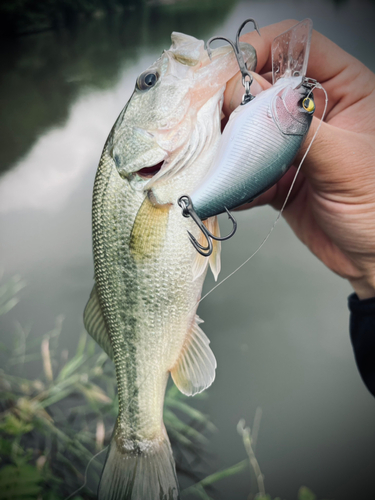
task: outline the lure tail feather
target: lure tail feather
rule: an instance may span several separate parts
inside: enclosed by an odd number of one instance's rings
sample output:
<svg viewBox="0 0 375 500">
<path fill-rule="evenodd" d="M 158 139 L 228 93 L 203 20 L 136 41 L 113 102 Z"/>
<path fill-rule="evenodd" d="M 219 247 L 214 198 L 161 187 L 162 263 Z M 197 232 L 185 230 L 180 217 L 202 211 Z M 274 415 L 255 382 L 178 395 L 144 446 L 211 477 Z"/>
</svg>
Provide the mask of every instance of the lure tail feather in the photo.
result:
<svg viewBox="0 0 375 500">
<path fill-rule="evenodd" d="M 144 446 L 139 446 L 135 449 L 128 449 L 118 444 L 118 434 L 115 429 L 112 439 L 99 485 L 98 500 L 179 500 L 179 490 L 172 451 L 165 429 L 160 440 L 149 442 Z M 140 448 L 146 448 L 142 452 Z"/>
</svg>

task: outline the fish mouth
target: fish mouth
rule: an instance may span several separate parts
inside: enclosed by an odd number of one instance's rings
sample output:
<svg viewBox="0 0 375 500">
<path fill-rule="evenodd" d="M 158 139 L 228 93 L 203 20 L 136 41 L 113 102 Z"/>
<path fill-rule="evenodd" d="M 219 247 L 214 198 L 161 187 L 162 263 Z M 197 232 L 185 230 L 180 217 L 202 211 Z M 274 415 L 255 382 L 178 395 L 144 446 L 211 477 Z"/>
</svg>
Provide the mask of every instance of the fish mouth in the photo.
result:
<svg viewBox="0 0 375 500">
<path fill-rule="evenodd" d="M 148 167 L 143 168 L 137 171 L 136 174 L 142 178 L 145 179 L 150 179 L 156 175 L 160 170 L 164 164 L 164 160 L 155 165 Z"/>
</svg>

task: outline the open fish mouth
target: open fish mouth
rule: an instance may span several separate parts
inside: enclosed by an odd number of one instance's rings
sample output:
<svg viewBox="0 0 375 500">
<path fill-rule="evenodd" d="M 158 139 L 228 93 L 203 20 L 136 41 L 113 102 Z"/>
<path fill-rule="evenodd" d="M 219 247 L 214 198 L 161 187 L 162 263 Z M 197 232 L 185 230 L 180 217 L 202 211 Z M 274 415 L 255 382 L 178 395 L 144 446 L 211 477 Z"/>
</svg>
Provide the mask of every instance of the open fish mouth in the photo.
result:
<svg viewBox="0 0 375 500">
<path fill-rule="evenodd" d="M 143 168 L 137 171 L 136 174 L 142 178 L 145 179 L 150 179 L 156 175 L 161 169 L 164 163 L 164 160 L 155 165 L 148 167 Z"/>
</svg>

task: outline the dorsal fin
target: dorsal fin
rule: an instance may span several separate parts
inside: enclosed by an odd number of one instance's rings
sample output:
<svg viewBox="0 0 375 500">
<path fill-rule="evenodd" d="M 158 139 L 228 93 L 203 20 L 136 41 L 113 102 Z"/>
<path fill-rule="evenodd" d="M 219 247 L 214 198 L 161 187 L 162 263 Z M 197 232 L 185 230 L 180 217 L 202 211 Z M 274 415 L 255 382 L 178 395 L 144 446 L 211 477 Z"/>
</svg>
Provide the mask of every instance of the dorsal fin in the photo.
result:
<svg viewBox="0 0 375 500">
<path fill-rule="evenodd" d="M 90 295 L 90 298 L 84 310 L 84 325 L 86 330 L 91 336 L 108 355 L 113 360 L 113 351 L 110 339 L 102 312 L 95 284 Z"/>
<path fill-rule="evenodd" d="M 202 59 L 202 55 L 204 50 L 204 42 L 193 37 L 192 36 L 177 32 L 173 32 L 171 36 L 172 44 L 169 50 L 173 55 L 173 57 L 181 63 L 190 66 L 195 66 Z"/>
</svg>

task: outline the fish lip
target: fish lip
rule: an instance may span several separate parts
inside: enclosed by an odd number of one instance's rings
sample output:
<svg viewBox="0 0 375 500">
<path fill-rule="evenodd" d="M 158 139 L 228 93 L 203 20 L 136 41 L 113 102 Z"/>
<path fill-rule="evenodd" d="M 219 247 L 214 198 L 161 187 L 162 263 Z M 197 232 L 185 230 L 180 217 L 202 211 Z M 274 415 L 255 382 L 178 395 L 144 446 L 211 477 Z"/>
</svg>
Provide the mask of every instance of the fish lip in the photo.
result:
<svg viewBox="0 0 375 500">
<path fill-rule="evenodd" d="M 165 161 L 166 160 L 162 160 L 162 161 L 157 163 L 157 164 L 149 166 L 150 167 L 145 167 L 133 173 L 145 180 L 148 180 L 154 177 L 161 169 Z"/>
</svg>

